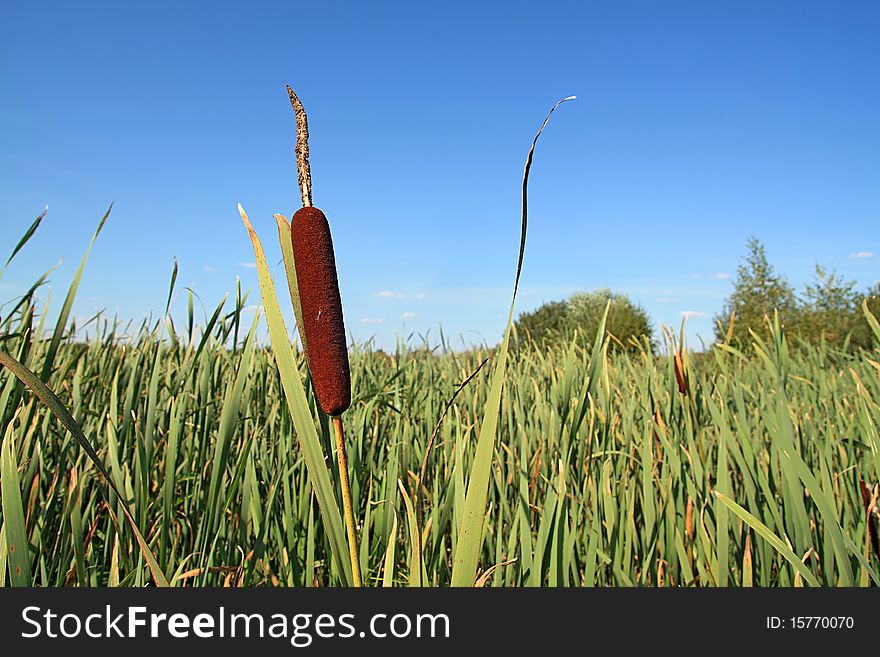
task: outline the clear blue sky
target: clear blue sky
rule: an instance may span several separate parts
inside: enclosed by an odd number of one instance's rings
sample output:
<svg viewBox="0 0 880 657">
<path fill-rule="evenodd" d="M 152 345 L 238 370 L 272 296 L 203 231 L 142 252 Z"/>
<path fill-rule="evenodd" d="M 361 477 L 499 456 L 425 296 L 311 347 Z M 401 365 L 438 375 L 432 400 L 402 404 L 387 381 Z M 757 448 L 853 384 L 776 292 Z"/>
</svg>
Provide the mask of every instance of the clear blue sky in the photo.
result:
<svg viewBox="0 0 880 657">
<path fill-rule="evenodd" d="M 38 234 L 0 281 L 0 300 L 11 299 L 58 259 L 65 261 L 52 275 L 53 317 L 97 221 L 112 200 L 116 206 L 92 254 L 74 312 L 83 317 L 100 307 L 127 319 L 162 313 L 174 256 L 181 262 L 177 288 L 192 287 L 210 310 L 240 277 L 254 304 L 259 297 L 253 254 L 235 206 L 243 203 L 275 263 L 280 259 L 272 212 L 292 213 L 299 205 L 293 154 L 294 122 L 283 85 L 292 84 L 309 111 L 315 202 L 331 219 L 347 328 L 358 341 L 375 334 L 378 345 L 393 345 L 395 334 L 444 330 L 456 340 L 497 342 L 503 330 L 516 261 L 522 165 L 533 135 L 551 104 L 566 94 L 579 97 L 560 108 L 538 146 L 530 187 L 530 228 L 518 311 L 582 290 L 606 285 L 639 301 L 657 323 L 677 326 L 689 312 L 689 335 L 711 337 L 712 315 L 721 308 L 750 234 L 764 241 L 771 262 L 799 289 L 820 262 L 867 287 L 880 279 L 880 84 L 880 9 L 875 2 L 694 1 L 657 2 L 191 3 L 16 3 L 5 7 L 0 29 L 0 192 L 4 203 L 0 242 L 3 259 L 45 204 L 50 210 Z M 178 319 L 186 312 L 183 293 L 173 306 Z"/>
</svg>

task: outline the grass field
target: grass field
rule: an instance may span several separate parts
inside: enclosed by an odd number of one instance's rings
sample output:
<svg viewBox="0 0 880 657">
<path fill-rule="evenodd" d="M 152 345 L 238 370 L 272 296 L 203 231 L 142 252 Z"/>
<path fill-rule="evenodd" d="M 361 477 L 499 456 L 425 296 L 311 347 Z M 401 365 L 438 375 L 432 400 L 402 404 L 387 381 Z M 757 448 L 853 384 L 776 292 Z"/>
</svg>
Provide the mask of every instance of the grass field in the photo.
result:
<svg viewBox="0 0 880 657">
<path fill-rule="evenodd" d="M 848 354 L 787 343 L 777 326 L 769 344 L 758 344 L 748 356 L 724 345 L 701 355 L 686 352 L 677 367 L 673 338 L 658 357 L 645 345 L 633 355 L 610 355 L 604 335 L 591 349 L 512 350 L 508 358 L 489 474 L 486 514 L 479 551 L 478 586 L 776 586 L 877 584 L 876 506 L 880 476 L 880 353 Z M 243 296 L 218 308 L 204 326 L 169 327 L 164 321 L 125 328 L 98 317 L 88 328 L 88 341 L 70 339 L 69 303 L 61 312 L 59 332 L 39 338 L 53 319 L 31 293 L 3 308 L 0 348 L 42 378 L 67 407 L 130 506 L 131 513 L 167 580 L 174 585 L 338 585 L 346 582 L 313 491 L 272 351 L 254 341 L 261 313 L 245 317 Z M 429 440 L 455 391 L 493 351 L 458 353 L 400 342 L 393 355 L 361 346 L 350 353 L 354 402 L 344 417 L 364 579 L 367 585 L 450 585 L 478 436 L 486 417 L 493 360 L 456 396 L 437 433 L 415 509 L 412 503 Z M 0 369 L 0 407 L 3 528 L 0 532 L 0 583 L 7 585 L 144 585 L 151 574 L 120 502 L 63 422 L 6 367 Z M 295 359 L 322 445 L 333 445 L 326 420 L 318 413 L 301 353 Z"/>
</svg>

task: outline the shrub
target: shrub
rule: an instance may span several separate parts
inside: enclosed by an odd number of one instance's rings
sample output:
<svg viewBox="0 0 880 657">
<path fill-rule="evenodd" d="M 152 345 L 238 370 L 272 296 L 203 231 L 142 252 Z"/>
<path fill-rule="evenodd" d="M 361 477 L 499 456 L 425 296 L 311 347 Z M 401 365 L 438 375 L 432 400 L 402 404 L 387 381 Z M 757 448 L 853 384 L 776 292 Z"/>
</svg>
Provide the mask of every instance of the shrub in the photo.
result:
<svg viewBox="0 0 880 657">
<path fill-rule="evenodd" d="M 634 342 L 641 343 L 652 338 L 651 320 L 643 308 L 622 294 L 612 292 L 607 288 L 573 294 L 568 300 L 547 302 L 532 312 L 521 313 L 515 324 L 518 334 L 518 345 L 530 343 L 541 348 L 577 339 L 578 344 L 588 347 L 593 344 L 601 319 L 610 300 L 606 329 L 613 337 L 610 346 L 612 350 L 634 351 L 637 347 Z"/>
</svg>

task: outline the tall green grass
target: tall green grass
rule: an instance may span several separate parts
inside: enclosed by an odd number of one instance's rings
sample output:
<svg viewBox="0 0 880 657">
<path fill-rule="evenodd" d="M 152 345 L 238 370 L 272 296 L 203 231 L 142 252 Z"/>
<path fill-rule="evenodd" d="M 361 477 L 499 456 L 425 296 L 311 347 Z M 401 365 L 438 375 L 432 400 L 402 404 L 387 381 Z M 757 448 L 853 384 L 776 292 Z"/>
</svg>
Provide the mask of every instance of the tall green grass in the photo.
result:
<svg viewBox="0 0 880 657">
<path fill-rule="evenodd" d="M 603 334 L 589 350 L 570 343 L 547 350 L 522 349 L 509 353 L 486 491 L 487 507 L 477 561 L 478 583 L 493 586 L 732 586 L 876 585 L 878 566 L 859 486 L 880 482 L 880 353 L 846 354 L 789 342 L 776 324 L 769 339 L 747 356 L 726 345 L 682 359 L 687 387 L 680 393 L 672 355 L 654 356 L 648 344 L 632 355 L 609 356 Z M 149 554 L 172 585 L 344 585 L 348 580 L 343 561 L 333 559 L 334 532 L 316 499 L 274 354 L 254 339 L 259 316 L 246 316 L 241 291 L 202 322 L 173 330 L 164 321 L 124 327 L 100 315 L 83 327 L 68 320 L 57 344 L 42 333 L 51 309 L 36 304 L 36 289 L 6 307 L 0 325 L 0 349 L 33 372 L 46 372 L 45 382 L 64 404 L 131 509 L 133 523 L 65 424 L 7 368 L 0 369 L 1 584 L 12 585 L 142 585 L 150 580 Z M 465 353 L 400 342 L 392 354 L 357 345 L 350 356 L 356 401 L 344 416 L 361 539 L 360 566 L 368 585 L 450 585 L 479 437 L 485 423 L 492 370 L 484 367 L 454 400 L 438 431 L 422 480 L 418 479 L 428 441 L 450 397 L 492 352 L 478 349 Z M 301 352 L 291 350 L 291 364 L 298 372 L 313 429 L 322 425 Z M 415 485 L 421 485 L 418 514 L 410 505 Z M 140 548 L 134 526 L 142 533 L 150 550 Z M 333 482 L 325 495 L 340 495 Z"/>
</svg>

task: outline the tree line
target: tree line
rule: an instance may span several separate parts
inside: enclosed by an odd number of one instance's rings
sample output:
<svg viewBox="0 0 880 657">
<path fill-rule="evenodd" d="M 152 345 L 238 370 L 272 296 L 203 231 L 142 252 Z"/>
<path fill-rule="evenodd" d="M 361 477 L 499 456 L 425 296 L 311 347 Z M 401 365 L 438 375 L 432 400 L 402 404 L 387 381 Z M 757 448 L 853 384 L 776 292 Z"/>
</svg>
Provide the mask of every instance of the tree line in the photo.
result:
<svg viewBox="0 0 880 657">
<path fill-rule="evenodd" d="M 874 337 L 862 308 L 863 301 L 876 317 L 880 317 L 880 281 L 866 290 L 857 289 L 856 282 L 846 280 L 834 271 L 829 271 L 817 264 L 813 281 L 798 294 L 785 277 L 777 272 L 768 260 L 764 246 L 756 237 L 747 241 L 747 249 L 733 282 L 733 290 L 720 313 L 714 317 L 714 339 L 747 351 L 753 342 L 753 333 L 763 339 L 769 336 L 768 320 L 777 313 L 786 333 L 791 339 L 813 345 L 825 344 L 830 348 L 849 351 L 871 347 Z M 606 328 L 613 338 L 609 347 L 613 350 L 631 351 L 654 342 L 652 322 L 646 311 L 627 296 L 607 289 L 579 292 L 564 300 L 547 302 L 535 310 L 520 314 L 515 323 L 517 331 L 517 347 L 531 344 L 540 348 L 565 341 L 576 341 L 586 346 L 592 343 L 606 306 L 610 302 Z"/>
</svg>

